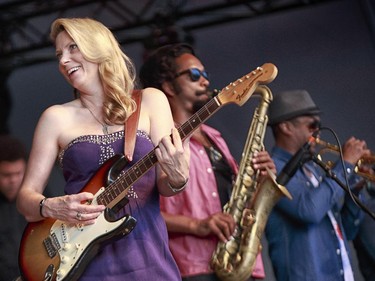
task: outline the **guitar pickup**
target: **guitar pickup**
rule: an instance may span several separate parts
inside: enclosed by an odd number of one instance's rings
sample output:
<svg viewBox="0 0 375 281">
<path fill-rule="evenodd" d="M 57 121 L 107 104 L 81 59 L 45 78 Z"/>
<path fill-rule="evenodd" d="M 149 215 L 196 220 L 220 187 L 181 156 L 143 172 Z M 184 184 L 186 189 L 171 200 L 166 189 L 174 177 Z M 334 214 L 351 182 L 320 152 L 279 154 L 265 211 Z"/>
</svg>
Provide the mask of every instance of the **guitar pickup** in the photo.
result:
<svg viewBox="0 0 375 281">
<path fill-rule="evenodd" d="M 50 258 L 54 258 L 57 254 L 59 249 L 61 248 L 60 243 L 59 243 L 55 233 L 53 233 L 45 239 L 44 238 L 43 243 L 47 252 L 47 253 Z"/>
</svg>

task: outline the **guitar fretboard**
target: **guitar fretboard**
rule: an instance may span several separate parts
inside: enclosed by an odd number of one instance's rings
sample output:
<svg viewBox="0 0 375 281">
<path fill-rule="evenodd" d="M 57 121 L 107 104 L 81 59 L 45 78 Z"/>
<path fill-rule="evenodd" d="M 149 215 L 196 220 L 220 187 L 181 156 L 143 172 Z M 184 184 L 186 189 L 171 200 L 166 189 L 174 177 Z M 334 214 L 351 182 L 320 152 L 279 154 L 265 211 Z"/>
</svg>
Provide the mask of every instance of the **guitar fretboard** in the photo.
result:
<svg viewBox="0 0 375 281">
<path fill-rule="evenodd" d="M 118 201 L 120 196 L 124 197 L 129 189 L 137 180 L 157 163 L 157 158 L 155 154 L 156 147 L 152 150 L 141 159 L 122 174 L 113 183 L 109 184 L 105 190 L 97 197 L 98 204 L 107 206 L 115 200 Z M 204 122 L 220 108 L 221 104 L 216 97 L 212 99 L 193 115 L 183 124 L 178 129 L 181 139 L 185 140 L 198 126 Z"/>
</svg>

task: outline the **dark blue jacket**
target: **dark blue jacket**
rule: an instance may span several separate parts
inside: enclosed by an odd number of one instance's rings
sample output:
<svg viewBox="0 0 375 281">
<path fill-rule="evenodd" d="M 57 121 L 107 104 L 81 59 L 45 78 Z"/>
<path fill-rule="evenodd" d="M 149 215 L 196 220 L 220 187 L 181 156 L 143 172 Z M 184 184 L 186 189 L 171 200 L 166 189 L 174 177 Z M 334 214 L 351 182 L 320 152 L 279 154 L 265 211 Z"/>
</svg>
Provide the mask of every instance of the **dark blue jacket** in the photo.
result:
<svg viewBox="0 0 375 281">
<path fill-rule="evenodd" d="M 293 199 L 281 198 L 271 212 L 266 228 L 266 235 L 269 245 L 269 252 L 276 278 L 280 281 L 337 281 L 344 280 L 342 263 L 338 240 L 327 213 L 330 209 L 341 227 L 346 245 L 348 250 L 347 240 L 355 237 L 363 214 L 342 188 L 332 179 L 326 176 L 321 168 L 311 161 L 306 163 L 319 182 L 319 186 L 315 188 L 303 171 L 299 169 L 286 186 Z M 293 155 L 277 147 L 272 150 L 272 157 L 275 162 L 278 173 Z M 339 180 L 345 183 L 343 167 L 339 164 L 334 167 L 333 171 Z M 345 162 L 350 178 L 351 184 L 359 178 L 353 174 L 353 165 Z"/>
</svg>

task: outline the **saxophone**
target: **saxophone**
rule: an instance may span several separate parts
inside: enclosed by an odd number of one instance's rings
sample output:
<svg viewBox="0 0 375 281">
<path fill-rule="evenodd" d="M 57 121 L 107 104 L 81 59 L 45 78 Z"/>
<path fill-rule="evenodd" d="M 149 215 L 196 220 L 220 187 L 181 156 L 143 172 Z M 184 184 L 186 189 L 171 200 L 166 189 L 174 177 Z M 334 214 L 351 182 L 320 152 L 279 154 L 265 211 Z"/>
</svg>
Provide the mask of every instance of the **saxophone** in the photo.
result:
<svg viewBox="0 0 375 281">
<path fill-rule="evenodd" d="M 282 196 L 286 196 L 291 200 L 291 196 L 286 188 L 276 183 L 274 174 L 268 171 L 268 177 L 260 183 L 258 179 L 259 175 L 259 171 L 255 172 L 251 165 L 251 161 L 255 152 L 261 151 L 264 147 L 263 141 L 268 120 L 267 111 L 269 105 L 273 98 L 271 91 L 267 86 L 261 85 L 254 91 L 254 96 L 261 96 L 261 101 L 259 105 L 255 110 L 242 155 L 238 174 L 235 181 L 229 202 L 224 207 L 223 212 L 232 215 L 236 223 L 236 229 L 230 240 L 224 243 L 219 242 L 211 260 L 211 266 L 221 280 L 230 281 L 237 281 L 246 280 L 250 277 L 254 267 L 256 258 L 261 249 L 261 240 L 266 223 L 270 212 L 275 204 Z"/>
</svg>

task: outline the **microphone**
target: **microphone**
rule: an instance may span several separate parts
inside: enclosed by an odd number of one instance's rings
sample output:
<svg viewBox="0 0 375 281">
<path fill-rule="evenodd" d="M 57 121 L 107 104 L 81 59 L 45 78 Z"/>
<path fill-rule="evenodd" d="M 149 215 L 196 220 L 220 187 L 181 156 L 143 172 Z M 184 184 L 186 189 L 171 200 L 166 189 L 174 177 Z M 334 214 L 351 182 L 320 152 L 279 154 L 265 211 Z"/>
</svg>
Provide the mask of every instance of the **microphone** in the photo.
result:
<svg viewBox="0 0 375 281">
<path fill-rule="evenodd" d="M 289 181 L 291 177 L 293 177 L 299 167 L 303 165 L 310 157 L 310 153 L 309 149 L 311 145 L 315 140 L 318 133 L 318 131 L 316 131 L 309 139 L 294 155 L 286 164 L 282 170 L 278 175 L 276 179 L 276 182 L 281 185 L 285 186 Z"/>
</svg>

